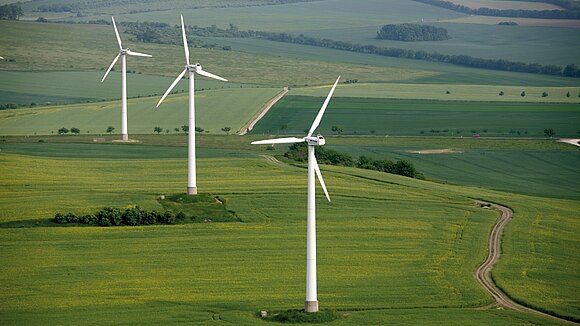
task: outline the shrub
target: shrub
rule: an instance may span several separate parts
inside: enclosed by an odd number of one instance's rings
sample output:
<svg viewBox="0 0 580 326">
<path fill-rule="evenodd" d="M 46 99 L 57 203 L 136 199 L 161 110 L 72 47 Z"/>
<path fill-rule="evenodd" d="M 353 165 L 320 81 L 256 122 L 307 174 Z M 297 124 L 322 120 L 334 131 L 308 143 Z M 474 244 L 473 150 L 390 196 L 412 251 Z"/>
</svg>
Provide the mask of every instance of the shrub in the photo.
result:
<svg viewBox="0 0 580 326">
<path fill-rule="evenodd" d="M 53 219 L 54 222 L 59 224 L 63 224 L 67 223 L 67 221 L 64 214 L 60 213 L 56 213 Z"/>
<path fill-rule="evenodd" d="M 125 210 L 122 214 L 122 223 L 126 225 L 133 226 L 141 224 L 141 211 L 138 206 L 133 208 L 129 208 Z"/>
<path fill-rule="evenodd" d="M 97 212 L 96 217 L 98 225 L 103 226 L 109 226 L 113 225 L 117 226 L 121 224 L 122 219 L 121 217 L 122 213 L 121 212 L 118 208 L 106 207 Z"/>
</svg>

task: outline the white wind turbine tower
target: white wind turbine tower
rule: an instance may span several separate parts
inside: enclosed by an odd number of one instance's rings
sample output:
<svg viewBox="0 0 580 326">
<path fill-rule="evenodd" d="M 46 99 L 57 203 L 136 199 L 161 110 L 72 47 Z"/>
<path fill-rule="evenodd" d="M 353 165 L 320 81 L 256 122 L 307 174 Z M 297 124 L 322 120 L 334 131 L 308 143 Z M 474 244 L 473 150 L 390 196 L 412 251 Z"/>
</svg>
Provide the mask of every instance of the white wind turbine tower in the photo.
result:
<svg viewBox="0 0 580 326">
<path fill-rule="evenodd" d="M 182 33 L 185 55 L 185 60 L 186 64 L 184 69 L 169 87 L 158 103 L 156 107 L 159 107 L 160 105 L 179 81 L 183 78 L 186 73 L 189 73 L 189 116 L 188 120 L 189 124 L 188 141 L 188 185 L 187 192 L 189 195 L 193 195 L 197 194 L 196 169 L 195 133 L 195 102 L 194 77 L 195 73 L 211 78 L 223 81 L 227 81 L 228 80 L 203 70 L 201 65 L 198 63 L 191 65 L 189 57 L 189 51 L 185 29 L 183 15 L 181 15 L 181 21 Z"/>
<path fill-rule="evenodd" d="M 315 146 L 325 145 L 325 140 L 321 135 L 313 136 L 312 135 L 319 125 L 340 78 L 340 75 L 334 84 L 313 123 L 307 135 L 302 138 L 291 137 L 287 138 L 281 138 L 257 141 L 252 142 L 252 144 L 285 144 L 306 142 L 308 146 L 308 190 L 307 213 L 307 267 L 305 312 L 318 312 L 317 287 L 316 262 L 316 225 L 315 196 L 315 173 L 329 202 L 330 198 L 315 157 Z"/>
<path fill-rule="evenodd" d="M 121 126 L 122 140 L 128 140 L 127 113 L 127 86 L 126 79 L 127 75 L 126 68 L 126 55 L 134 56 L 147 57 L 153 57 L 150 55 L 132 51 L 127 48 L 123 48 L 119 33 L 113 16 L 112 18 L 113 26 L 118 43 L 119 47 L 119 53 L 114 59 L 100 82 L 104 82 L 104 81 L 120 57 L 122 57 L 122 105 L 121 109 L 122 113 L 122 121 Z"/>
</svg>

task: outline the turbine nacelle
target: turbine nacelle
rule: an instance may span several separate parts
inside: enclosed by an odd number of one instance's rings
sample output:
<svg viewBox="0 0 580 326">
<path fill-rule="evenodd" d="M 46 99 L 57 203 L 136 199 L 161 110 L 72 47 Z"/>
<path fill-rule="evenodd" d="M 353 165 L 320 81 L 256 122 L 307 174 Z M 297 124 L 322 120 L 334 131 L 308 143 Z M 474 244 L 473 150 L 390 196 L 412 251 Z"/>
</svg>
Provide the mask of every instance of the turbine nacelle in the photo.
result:
<svg viewBox="0 0 580 326">
<path fill-rule="evenodd" d="M 310 136 L 304 137 L 304 141 L 310 146 L 320 146 L 325 145 L 325 140 L 323 136 L 322 135 L 319 135 L 315 136 Z"/>
<path fill-rule="evenodd" d="M 203 69 L 201 65 L 202 64 L 197 63 L 195 64 L 187 64 L 185 65 L 185 69 L 189 72 L 195 72 L 202 71 Z"/>
</svg>

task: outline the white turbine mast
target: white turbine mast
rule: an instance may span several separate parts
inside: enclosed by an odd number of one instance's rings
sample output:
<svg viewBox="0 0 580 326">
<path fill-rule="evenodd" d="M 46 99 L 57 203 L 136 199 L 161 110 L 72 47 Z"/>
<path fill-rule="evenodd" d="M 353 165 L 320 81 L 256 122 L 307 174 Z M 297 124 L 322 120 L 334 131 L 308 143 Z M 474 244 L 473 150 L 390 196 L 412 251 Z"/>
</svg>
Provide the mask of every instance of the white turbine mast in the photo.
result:
<svg viewBox="0 0 580 326">
<path fill-rule="evenodd" d="M 127 141 L 128 139 L 127 114 L 127 86 L 126 79 L 127 75 L 126 68 L 126 56 L 152 57 L 151 55 L 132 51 L 127 48 L 123 48 L 122 42 L 115 22 L 114 17 L 112 17 L 112 21 L 113 25 L 119 48 L 119 53 L 113 60 L 102 79 L 101 82 L 105 82 L 104 81 L 120 57 L 122 57 L 122 93 L 121 97 L 122 105 L 121 109 L 122 117 L 121 130 L 122 136 L 122 140 Z"/>
<path fill-rule="evenodd" d="M 228 81 L 226 79 L 203 70 L 201 65 L 198 63 L 191 65 L 189 57 L 189 51 L 183 16 L 181 14 L 181 22 L 183 42 L 185 54 L 185 68 L 176 78 L 159 101 L 156 107 L 158 107 L 169 94 L 176 85 L 188 72 L 189 76 L 189 116 L 188 120 L 189 124 L 188 141 L 188 183 L 187 192 L 189 195 L 193 195 L 197 194 L 196 165 L 195 134 L 195 86 L 194 77 L 195 73 L 211 78 L 223 81 Z"/>
<path fill-rule="evenodd" d="M 316 221 L 315 198 L 315 175 L 316 175 L 329 202 L 330 198 L 315 156 L 315 146 L 320 146 L 325 144 L 325 139 L 322 135 L 312 136 L 312 135 L 319 125 L 337 85 L 340 79 L 340 75 L 332 87 L 314 121 L 307 135 L 302 138 L 293 137 L 264 140 L 251 142 L 254 144 L 285 144 L 305 142 L 308 146 L 308 190 L 307 213 L 307 256 L 306 289 L 305 312 L 318 312 L 317 287 L 316 262 Z"/>
</svg>

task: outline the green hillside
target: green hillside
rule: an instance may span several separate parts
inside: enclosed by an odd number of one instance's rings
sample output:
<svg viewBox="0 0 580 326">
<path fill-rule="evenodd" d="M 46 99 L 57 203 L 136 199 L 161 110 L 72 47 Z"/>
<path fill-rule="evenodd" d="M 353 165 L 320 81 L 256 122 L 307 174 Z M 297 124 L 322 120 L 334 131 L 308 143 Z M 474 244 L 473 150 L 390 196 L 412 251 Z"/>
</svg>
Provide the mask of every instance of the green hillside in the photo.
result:
<svg viewBox="0 0 580 326">
<path fill-rule="evenodd" d="M 273 163 L 258 157 L 230 159 L 222 157 L 211 158 L 211 150 L 200 150 L 205 153 L 199 161 L 199 189 L 221 195 L 245 223 L 109 228 L 84 227 L 0 229 L 3 238 L 2 261 L 2 319 L 4 323 L 30 321 L 33 316 L 51 322 L 69 324 L 85 321 L 89 323 L 190 321 L 204 323 L 214 316 L 239 324 L 257 324 L 255 311 L 299 307 L 303 299 L 304 256 L 305 169 Z M 333 201 L 330 205 L 319 202 L 319 291 L 322 306 L 352 313 L 338 324 L 365 323 L 374 324 L 393 318 L 401 308 L 412 321 L 431 317 L 430 323 L 447 320 L 459 324 L 467 321 L 517 324 L 522 321 L 545 323 L 550 321 L 508 311 L 475 309 L 491 301 L 473 280 L 471 273 L 484 256 L 487 232 L 498 213 L 473 207 L 471 196 L 509 202 L 520 219 L 532 218 L 519 208 L 525 206 L 546 214 L 533 215 L 541 222 L 555 214 L 573 230 L 574 203 L 430 183 L 376 172 L 348 168 L 322 167 Z M 4 185 L 1 198 L 3 209 L 0 219 L 6 221 L 49 217 L 57 211 L 89 212 L 105 205 L 159 208 L 154 195 L 181 192 L 185 186 L 185 158 L 100 158 L 107 148 L 100 144 L 82 145 L 93 158 L 75 158 L 77 150 L 55 157 L 3 153 L 0 157 Z M 574 298 L 574 290 L 557 286 L 577 262 L 573 254 L 558 271 L 548 268 L 541 275 L 542 291 L 560 298 Z M 503 274 L 509 289 L 525 300 L 535 303 L 529 293 L 518 290 L 526 284 L 515 280 L 513 274 Z M 541 305 L 565 315 L 577 315 L 572 304 L 545 304 Z M 526 265 L 544 257 L 527 246 L 518 246 L 513 251 L 527 254 Z M 165 148 L 135 145 L 115 145 L 153 154 Z M 561 256 L 560 246 L 554 243 L 544 247 L 542 252 L 553 257 Z M 523 264 L 506 250 L 505 262 L 517 271 Z M 36 148 L 68 148 L 68 144 L 35 143 Z M 553 230 L 550 236 L 570 244 L 561 231 Z M 527 227 L 527 231 L 541 239 L 545 236 Z"/>
<path fill-rule="evenodd" d="M 63 127 L 70 128 L 75 127 L 80 129 L 82 134 L 104 134 L 108 126 L 113 126 L 118 133 L 120 129 L 120 103 L 116 101 L 62 106 L 51 106 L 33 109 L 4 110 L 0 112 L 0 133 L 4 135 L 30 135 L 34 134 L 43 135 L 57 134 L 58 129 Z M 237 88 L 200 91 L 196 93 L 196 125 L 212 133 L 222 133 L 221 128 L 228 126 L 232 128 L 232 132 L 239 130 L 261 107 L 268 100 L 278 93 L 281 89 L 265 88 Z M 154 132 L 154 127 L 159 126 L 163 128 L 163 133 L 168 128 L 170 133 L 177 133 L 174 129 L 187 124 L 188 108 L 188 95 L 179 93 L 168 97 L 159 108 L 154 109 L 161 96 L 155 97 L 132 99 L 128 101 L 129 134 L 149 134 Z M 188 87 L 185 80 L 182 87 Z"/>
</svg>

